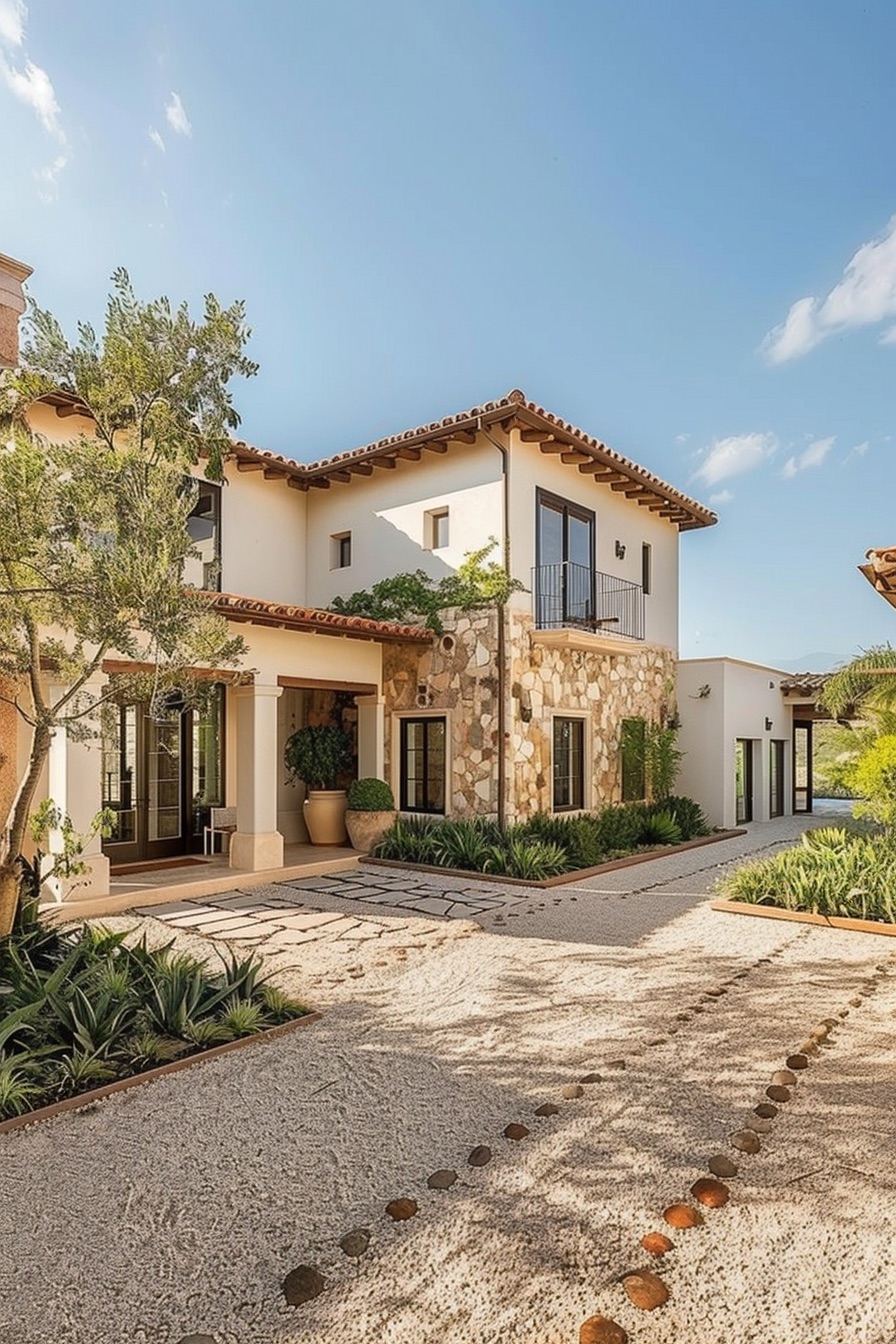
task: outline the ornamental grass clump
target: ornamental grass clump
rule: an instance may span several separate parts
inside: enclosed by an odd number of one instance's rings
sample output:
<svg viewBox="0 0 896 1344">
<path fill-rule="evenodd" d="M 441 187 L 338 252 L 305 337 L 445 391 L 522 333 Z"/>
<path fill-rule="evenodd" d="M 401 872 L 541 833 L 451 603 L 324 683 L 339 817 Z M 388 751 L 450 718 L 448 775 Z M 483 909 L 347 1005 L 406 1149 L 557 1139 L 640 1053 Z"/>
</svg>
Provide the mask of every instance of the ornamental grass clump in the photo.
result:
<svg viewBox="0 0 896 1344">
<path fill-rule="evenodd" d="M 0 1121 L 142 1072 L 175 1059 L 301 1017 L 307 1010 L 261 978 L 261 963 L 254 958 L 227 957 L 218 970 L 187 954 L 174 952 L 172 944 L 150 949 L 145 940 L 128 944 L 126 933 L 87 926 L 74 931 L 51 929 L 33 923 L 0 941 Z"/>
<path fill-rule="evenodd" d="M 809 831 L 802 838 L 799 845 L 771 857 L 750 862 L 721 879 L 717 889 L 726 899 L 802 912 L 891 923 L 896 921 L 896 841 L 886 833 L 865 834 L 840 827 Z"/>
</svg>

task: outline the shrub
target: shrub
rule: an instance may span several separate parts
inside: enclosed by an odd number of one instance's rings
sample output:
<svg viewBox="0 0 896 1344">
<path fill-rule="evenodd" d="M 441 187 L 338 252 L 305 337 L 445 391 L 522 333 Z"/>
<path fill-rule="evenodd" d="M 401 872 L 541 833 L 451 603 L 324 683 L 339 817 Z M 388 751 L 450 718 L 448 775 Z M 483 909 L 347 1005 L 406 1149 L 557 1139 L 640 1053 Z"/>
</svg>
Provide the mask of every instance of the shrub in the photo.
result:
<svg viewBox="0 0 896 1344">
<path fill-rule="evenodd" d="M 596 819 L 600 844 L 605 852 L 616 855 L 633 851 L 643 842 L 642 838 L 648 810 L 644 803 L 631 803 L 620 806 L 611 806 L 604 809 L 598 814 Z"/>
<path fill-rule="evenodd" d="M 541 839 L 505 836 L 503 844 L 494 846 L 486 871 L 519 879 L 541 881 L 570 870 L 569 857 L 561 846 Z"/>
<path fill-rule="evenodd" d="M 641 844 L 670 845 L 680 843 L 682 838 L 681 831 L 674 818 L 668 810 L 650 811 L 645 818 L 641 838 Z"/>
<path fill-rule="evenodd" d="M 332 790 L 337 788 L 339 776 L 350 767 L 352 760 L 352 750 L 351 739 L 342 728 L 332 725 L 316 725 L 299 728 L 288 738 L 284 752 L 284 762 L 292 780 L 302 781 L 311 790 Z"/>
<path fill-rule="evenodd" d="M 355 780 L 348 789 L 347 810 L 367 812 L 394 811 L 395 807 L 394 797 L 388 783 L 378 778 L 369 777 Z"/>
<path fill-rule="evenodd" d="M 696 801 L 686 796 L 670 796 L 664 800 L 658 809 L 670 814 L 679 828 L 682 840 L 687 840 L 711 834 L 711 828 L 702 810 Z"/>
<path fill-rule="evenodd" d="M 406 818 L 398 817 L 373 850 L 374 857 L 414 863 L 433 863 L 438 861 L 434 858 L 435 831 L 440 823 L 429 817 L 418 817 Z"/>
<path fill-rule="evenodd" d="M 872 817 L 890 831 L 896 830 L 896 734 L 887 734 L 878 738 L 858 759 L 852 773 L 852 781 L 857 792 L 865 800 L 855 806 L 856 815 Z"/>
</svg>

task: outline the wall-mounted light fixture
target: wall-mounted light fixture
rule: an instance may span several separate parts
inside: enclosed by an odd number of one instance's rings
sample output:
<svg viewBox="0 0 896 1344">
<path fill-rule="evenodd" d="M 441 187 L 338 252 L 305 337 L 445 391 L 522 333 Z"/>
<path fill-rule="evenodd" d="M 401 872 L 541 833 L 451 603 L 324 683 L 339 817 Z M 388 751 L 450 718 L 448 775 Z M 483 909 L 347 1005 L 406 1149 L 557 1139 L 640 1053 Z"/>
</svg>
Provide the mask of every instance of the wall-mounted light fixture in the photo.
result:
<svg viewBox="0 0 896 1344">
<path fill-rule="evenodd" d="M 773 722 L 771 718 L 767 717 L 765 719 L 765 729 L 767 732 L 772 730 L 773 726 Z"/>
<path fill-rule="evenodd" d="M 626 547 L 624 543 L 617 539 L 615 542 L 615 555 L 617 559 L 622 560 L 625 558 L 626 551 Z"/>
<path fill-rule="evenodd" d="M 771 680 L 768 681 L 769 689 L 775 689 L 775 682 Z"/>
</svg>

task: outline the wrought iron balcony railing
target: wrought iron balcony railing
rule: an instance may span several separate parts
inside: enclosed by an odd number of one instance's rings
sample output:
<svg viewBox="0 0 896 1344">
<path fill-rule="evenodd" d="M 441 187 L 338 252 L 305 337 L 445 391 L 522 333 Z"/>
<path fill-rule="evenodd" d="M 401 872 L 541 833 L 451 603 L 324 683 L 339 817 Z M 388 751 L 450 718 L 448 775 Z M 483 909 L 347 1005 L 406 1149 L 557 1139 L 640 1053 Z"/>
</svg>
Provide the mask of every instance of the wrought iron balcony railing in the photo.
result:
<svg viewBox="0 0 896 1344">
<path fill-rule="evenodd" d="M 608 633 L 631 640 L 644 641 L 644 595 L 641 585 L 568 561 L 535 567 L 532 572 L 532 587 L 536 628 L 544 630 L 569 628 Z"/>
</svg>

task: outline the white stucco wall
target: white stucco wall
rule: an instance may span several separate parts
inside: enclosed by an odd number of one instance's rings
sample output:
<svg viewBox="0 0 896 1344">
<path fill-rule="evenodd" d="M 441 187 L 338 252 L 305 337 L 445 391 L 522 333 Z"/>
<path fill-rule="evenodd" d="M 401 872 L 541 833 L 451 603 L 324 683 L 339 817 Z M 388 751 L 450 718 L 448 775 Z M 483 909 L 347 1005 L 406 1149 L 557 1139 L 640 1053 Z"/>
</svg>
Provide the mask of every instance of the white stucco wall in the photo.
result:
<svg viewBox="0 0 896 1344">
<path fill-rule="evenodd" d="M 766 666 L 727 658 L 681 660 L 677 675 L 677 701 L 681 722 L 679 745 L 685 754 L 676 789 L 699 801 L 712 825 L 735 826 L 736 822 L 735 773 L 735 743 L 738 738 L 753 742 L 753 821 L 768 820 L 770 812 L 770 741 L 784 740 L 784 814 L 792 812 L 792 709 L 779 689 L 784 672 Z M 699 696 L 699 689 L 709 685 L 709 696 Z"/>
<path fill-rule="evenodd" d="M 222 560 L 221 587 L 223 591 L 273 601 L 297 604 L 306 603 L 305 546 L 305 522 L 307 494 L 289 487 L 286 482 L 265 480 L 261 471 L 239 472 L 235 463 L 228 463 L 221 501 L 222 525 Z"/>
<path fill-rule="evenodd" d="M 557 454 L 543 454 L 538 444 L 521 443 L 518 430 L 513 432 L 510 459 L 510 518 L 512 571 L 530 589 L 536 558 L 536 493 L 539 488 L 594 511 L 596 518 L 596 570 L 640 585 L 642 542 L 652 546 L 652 591 L 645 599 L 645 641 L 676 650 L 678 645 L 678 559 L 679 535 L 677 527 L 579 471 L 576 465 L 563 463 Z M 625 546 L 625 559 L 619 560 L 614 553 L 617 539 Z"/>
<path fill-rule="evenodd" d="M 307 600 L 311 606 L 327 607 L 335 595 L 346 595 L 396 573 L 422 569 L 437 580 L 456 569 L 466 553 L 487 543 L 489 536 L 502 537 L 501 458 L 494 447 L 455 444 L 444 454 L 423 452 L 419 461 L 400 460 L 394 470 L 375 469 L 370 477 L 357 476 L 349 483 L 334 482 L 328 491 L 312 490 L 307 493 Z M 442 550 L 427 549 L 426 513 L 448 507 L 449 545 Z M 351 532 L 352 564 L 344 568 L 331 568 L 331 536 Z"/>
</svg>

